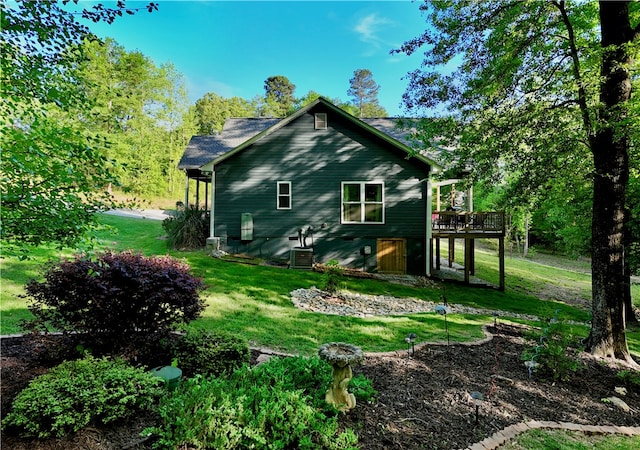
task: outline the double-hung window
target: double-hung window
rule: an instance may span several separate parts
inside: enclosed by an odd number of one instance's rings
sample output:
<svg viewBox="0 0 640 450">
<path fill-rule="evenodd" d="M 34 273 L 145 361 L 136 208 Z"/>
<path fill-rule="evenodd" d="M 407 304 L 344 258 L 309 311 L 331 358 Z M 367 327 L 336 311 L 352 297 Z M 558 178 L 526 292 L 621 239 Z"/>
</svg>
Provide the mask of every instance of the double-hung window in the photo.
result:
<svg viewBox="0 0 640 450">
<path fill-rule="evenodd" d="M 351 223 L 384 224 L 384 183 L 380 182 L 342 182 L 342 223 Z"/>
<path fill-rule="evenodd" d="M 292 202 L 291 193 L 291 181 L 277 181 L 277 209 L 291 209 Z"/>
</svg>

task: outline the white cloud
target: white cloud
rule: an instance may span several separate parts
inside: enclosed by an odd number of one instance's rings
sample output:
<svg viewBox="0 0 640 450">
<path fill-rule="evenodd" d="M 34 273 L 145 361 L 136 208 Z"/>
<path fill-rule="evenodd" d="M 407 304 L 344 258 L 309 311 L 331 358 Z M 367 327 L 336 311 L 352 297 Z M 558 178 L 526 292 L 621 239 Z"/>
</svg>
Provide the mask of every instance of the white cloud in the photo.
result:
<svg viewBox="0 0 640 450">
<path fill-rule="evenodd" d="M 380 17 L 376 13 L 372 13 L 359 20 L 354 28 L 354 32 L 359 35 L 360 40 L 366 43 L 371 44 L 377 47 L 384 46 L 390 46 L 385 41 L 381 35 L 382 30 L 387 26 L 393 24 L 394 22 L 384 17 Z"/>
</svg>

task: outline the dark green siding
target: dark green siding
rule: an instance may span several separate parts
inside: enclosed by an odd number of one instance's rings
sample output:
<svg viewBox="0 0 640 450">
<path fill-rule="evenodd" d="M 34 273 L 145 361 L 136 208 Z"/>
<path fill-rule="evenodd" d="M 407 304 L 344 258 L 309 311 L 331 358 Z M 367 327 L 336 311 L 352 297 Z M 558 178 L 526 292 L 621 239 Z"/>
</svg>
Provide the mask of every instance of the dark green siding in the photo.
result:
<svg viewBox="0 0 640 450">
<path fill-rule="evenodd" d="M 328 130 L 314 130 L 314 112 L 326 112 L 319 108 L 305 114 L 216 166 L 215 207 L 215 235 L 221 237 L 229 250 L 286 258 L 290 247 L 299 245 L 297 239 L 299 229 L 313 228 L 313 240 L 318 258 L 325 261 L 332 258 L 356 266 L 362 266 L 363 259 L 359 252 L 362 245 L 374 245 L 374 254 L 367 258 L 368 270 L 375 267 L 375 239 L 382 237 L 408 238 L 408 254 L 421 259 L 425 230 L 425 180 L 428 175 L 425 165 L 411 160 L 382 140 L 334 114 L 328 113 Z M 341 185 L 342 181 L 384 181 L 385 207 L 385 224 L 340 224 L 340 204 Z M 277 181 L 291 181 L 292 208 L 288 210 L 277 210 Z M 252 242 L 240 242 L 241 213 L 252 213 L 254 228 Z M 408 261 L 407 266 L 415 272 L 415 266 L 424 269 L 424 262 Z"/>
</svg>

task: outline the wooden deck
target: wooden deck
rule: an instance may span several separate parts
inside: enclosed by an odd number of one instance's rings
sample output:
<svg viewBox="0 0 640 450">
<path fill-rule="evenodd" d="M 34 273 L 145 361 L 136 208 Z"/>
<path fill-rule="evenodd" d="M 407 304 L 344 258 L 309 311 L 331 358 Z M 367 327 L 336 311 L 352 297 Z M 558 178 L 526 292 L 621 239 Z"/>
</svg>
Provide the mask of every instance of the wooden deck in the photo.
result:
<svg viewBox="0 0 640 450">
<path fill-rule="evenodd" d="M 505 235 L 505 216 L 504 212 L 467 212 L 445 211 L 440 211 L 432 213 L 432 236 L 437 237 L 477 237 L 497 238 Z"/>
<path fill-rule="evenodd" d="M 462 269 L 464 273 L 464 283 L 471 285 L 472 277 L 475 273 L 475 239 L 484 238 L 498 239 L 499 277 L 499 290 L 504 291 L 505 286 L 504 279 L 504 242 L 506 225 L 504 212 L 472 212 L 439 211 L 432 213 L 432 236 L 430 244 L 432 258 L 429 266 L 433 274 L 442 273 L 440 250 L 440 240 L 444 238 L 448 241 L 448 267 L 452 270 L 454 263 L 455 239 L 464 239 L 464 265 Z"/>
</svg>

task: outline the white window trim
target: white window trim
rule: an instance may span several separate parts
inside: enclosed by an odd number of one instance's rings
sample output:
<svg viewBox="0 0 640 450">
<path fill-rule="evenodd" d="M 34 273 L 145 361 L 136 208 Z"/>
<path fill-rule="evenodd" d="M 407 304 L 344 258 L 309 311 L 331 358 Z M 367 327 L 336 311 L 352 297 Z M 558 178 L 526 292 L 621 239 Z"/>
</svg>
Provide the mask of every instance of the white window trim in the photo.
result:
<svg viewBox="0 0 640 450">
<path fill-rule="evenodd" d="M 288 210 L 292 209 L 292 186 L 291 188 L 292 183 L 289 181 L 277 181 L 277 189 L 276 202 L 276 206 L 278 210 Z M 280 197 L 289 197 L 289 207 L 280 207 Z M 288 185 L 289 189 L 289 194 L 281 194 L 280 187 L 280 186 L 284 185 Z"/>
<path fill-rule="evenodd" d="M 382 225 L 385 224 L 386 215 L 385 196 L 385 185 L 383 181 L 372 180 L 374 181 L 345 181 L 341 182 L 340 203 L 341 201 L 341 215 L 340 219 L 342 224 L 378 225 Z M 362 196 L 360 201 L 361 209 L 361 221 L 344 221 L 344 210 L 345 206 L 344 197 L 344 186 L 348 184 L 359 184 L 360 186 Z M 366 184 L 374 184 L 381 185 L 382 189 L 382 200 L 379 202 L 365 202 L 364 197 L 364 190 Z M 382 221 L 378 222 L 369 222 L 365 221 L 366 213 L 366 204 L 378 204 L 382 205 Z"/>
<path fill-rule="evenodd" d="M 327 113 L 315 113 L 314 118 L 314 126 L 316 130 L 326 130 L 328 127 Z"/>
</svg>

